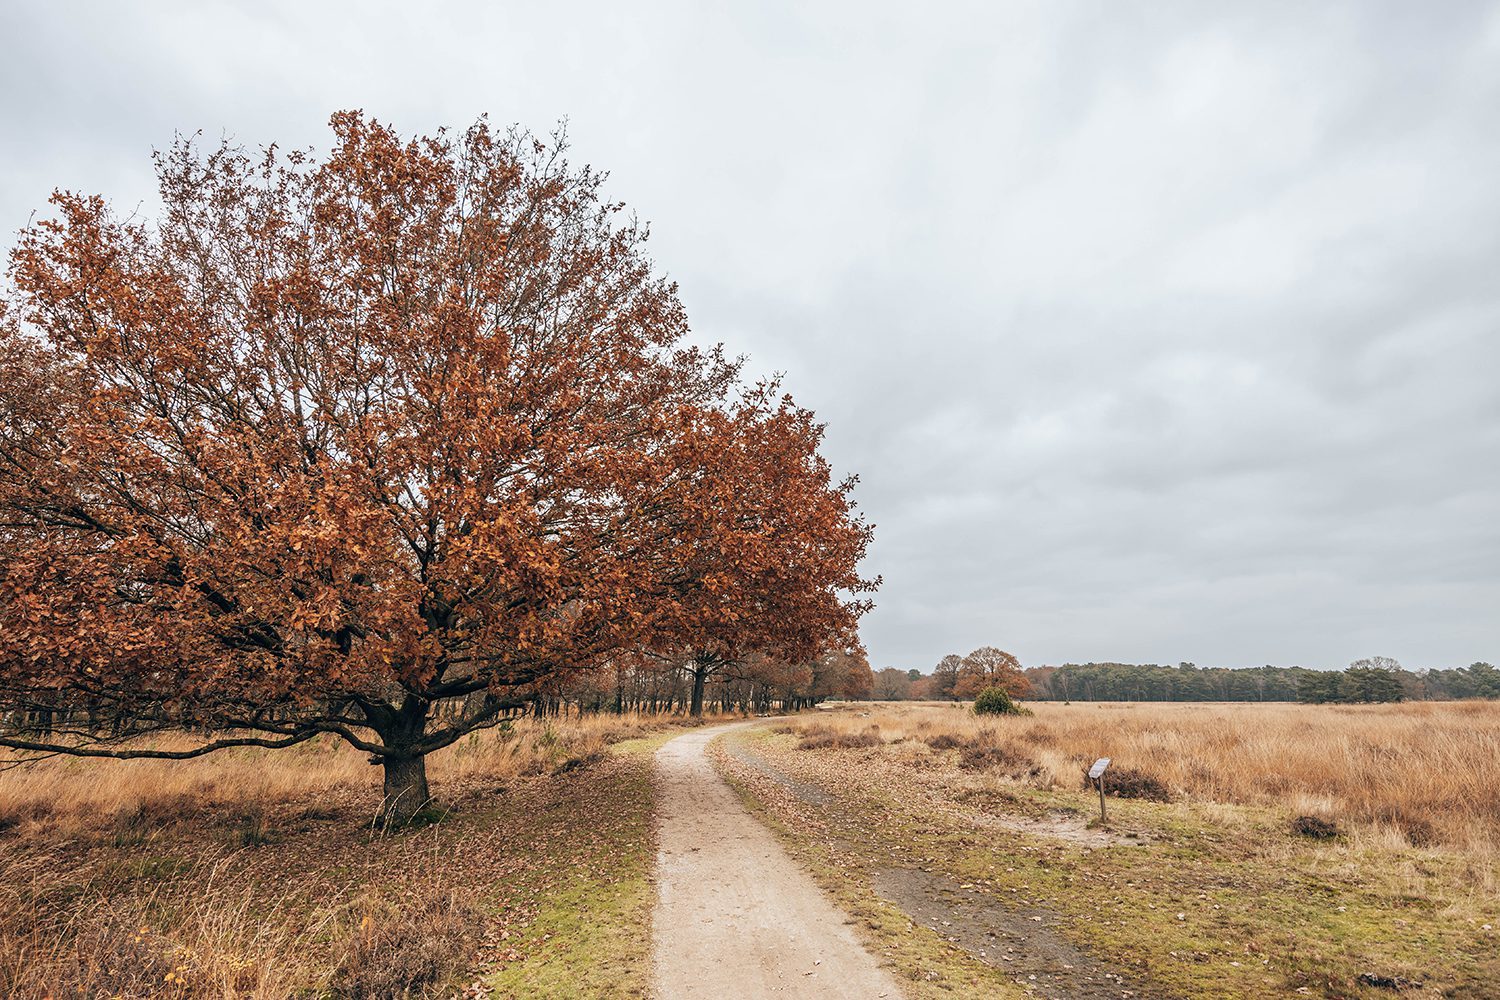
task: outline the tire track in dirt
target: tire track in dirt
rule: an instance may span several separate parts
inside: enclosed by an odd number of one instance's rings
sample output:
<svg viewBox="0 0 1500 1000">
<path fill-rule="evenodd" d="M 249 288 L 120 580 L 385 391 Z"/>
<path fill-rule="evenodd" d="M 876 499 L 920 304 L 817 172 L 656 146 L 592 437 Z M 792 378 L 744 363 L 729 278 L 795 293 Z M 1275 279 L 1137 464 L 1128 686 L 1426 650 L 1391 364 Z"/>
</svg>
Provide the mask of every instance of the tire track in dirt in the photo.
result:
<svg viewBox="0 0 1500 1000">
<path fill-rule="evenodd" d="M 850 921 L 791 859 L 769 831 L 749 813 L 705 757 L 705 747 L 714 737 L 746 723 L 699 730 L 667 742 L 655 755 L 659 805 L 658 900 L 653 919 L 653 978 L 657 1000 L 797 998 L 901 998 L 894 978 L 864 948 L 849 926 Z"/>
</svg>

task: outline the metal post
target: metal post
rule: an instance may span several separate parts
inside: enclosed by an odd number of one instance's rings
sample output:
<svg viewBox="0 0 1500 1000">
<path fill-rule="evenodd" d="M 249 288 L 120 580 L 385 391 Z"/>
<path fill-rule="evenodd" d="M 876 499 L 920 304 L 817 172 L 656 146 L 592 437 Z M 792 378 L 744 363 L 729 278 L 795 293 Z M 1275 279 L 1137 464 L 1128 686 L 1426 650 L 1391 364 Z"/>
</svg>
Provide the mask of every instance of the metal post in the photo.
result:
<svg viewBox="0 0 1500 1000">
<path fill-rule="evenodd" d="M 1102 825 L 1107 823 L 1107 818 L 1106 805 L 1103 784 L 1103 776 L 1102 772 L 1097 780 L 1100 804 L 1100 821 Z"/>
</svg>

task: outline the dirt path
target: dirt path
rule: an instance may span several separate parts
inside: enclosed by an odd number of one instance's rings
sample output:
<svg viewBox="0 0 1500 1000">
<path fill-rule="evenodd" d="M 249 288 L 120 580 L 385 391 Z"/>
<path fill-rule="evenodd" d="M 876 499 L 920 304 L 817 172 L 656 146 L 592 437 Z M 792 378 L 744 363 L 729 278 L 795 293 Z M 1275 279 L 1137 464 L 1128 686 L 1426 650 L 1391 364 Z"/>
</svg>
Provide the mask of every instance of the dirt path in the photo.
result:
<svg viewBox="0 0 1500 1000">
<path fill-rule="evenodd" d="M 850 928 L 848 916 L 838 910 L 789 857 L 766 828 L 745 810 L 734 792 L 715 772 L 703 753 L 710 740 L 735 726 L 720 726 L 697 731 L 668 742 L 655 754 L 660 801 L 658 873 L 659 897 L 653 922 L 653 977 L 657 1000 L 700 998 L 754 1000 L 771 997 L 826 998 L 900 998 L 896 982 L 861 945 Z"/>
</svg>

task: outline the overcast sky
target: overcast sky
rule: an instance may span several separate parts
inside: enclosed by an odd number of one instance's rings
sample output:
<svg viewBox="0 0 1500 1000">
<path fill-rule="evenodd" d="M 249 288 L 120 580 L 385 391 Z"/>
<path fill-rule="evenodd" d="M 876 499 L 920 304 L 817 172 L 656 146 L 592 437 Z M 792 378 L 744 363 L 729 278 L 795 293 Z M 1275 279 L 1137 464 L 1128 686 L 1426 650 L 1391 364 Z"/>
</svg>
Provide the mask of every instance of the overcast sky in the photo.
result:
<svg viewBox="0 0 1500 1000">
<path fill-rule="evenodd" d="M 1500 4 L 1459 2 L 907 3 L 514 3 L 104 2 L 10 0 L 0 7 L 0 229 L 5 247 L 54 186 L 98 193 L 152 211 L 150 153 L 180 130 L 326 148 L 329 112 L 358 107 L 411 133 L 468 124 L 481 112 L 543 132 L 568 117 L 576 158 L 611 170 L 610 192 L 653 223 L 653 256 L 679 282 L 698 338 L 749 355 L 752 373 L 786 372 L 789 389 L 829 422 L 827 452 L 841 472 L 860 474 L 859 502 L 879 528 L 867 569 L 886 581 L 863 631 L 874 665 L 928 668 L 943 654 L 995 643 L 1032 665 L 1090 660 L 1341 666 L 1357 656 L 1391 655 L 1413 668 L 1500 658 Z"/>
</svg>

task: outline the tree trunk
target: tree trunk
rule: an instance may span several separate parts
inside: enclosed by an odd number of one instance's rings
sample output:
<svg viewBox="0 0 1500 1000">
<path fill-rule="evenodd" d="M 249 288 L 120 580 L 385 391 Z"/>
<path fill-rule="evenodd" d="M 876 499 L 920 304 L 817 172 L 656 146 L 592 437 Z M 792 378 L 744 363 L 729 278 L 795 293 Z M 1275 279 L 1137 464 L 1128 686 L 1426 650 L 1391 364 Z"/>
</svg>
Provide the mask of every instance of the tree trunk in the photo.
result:
<svg viewBox="0 0 1500 1000">
<path fill-rule="evenodd" d="M 381 824 L 385 826 L 399 826 L 408 822 L 430 801 L 430 797 L 425 768 L 425 755 L 410 757 L 385 757 L 383 761 L 384 771 L 384 796 L 380 818 Z"/>
<path fill-rule="evenodd" d="M 426 728 L 430 704 L 425 700 L 408 694 L 399 708 L 365 709 L 388 752 L 378 758 L 384 769 L 383 796 L 379 822 L 383 826 L 400 826 L 408 822 L 429 803 L 431 798 L 427 781 L 424 752 L 418 748 Z"/>
<path fill-rule="evenodd" d="M 703 698 L 706 680 L 709 670 L 709 665 L 704 662 L 695 660 L 692 667 L 693 681 L 691 697 L 690 715 L 695 718 L 701 718 L 703 711 Z"/>
</svg>

